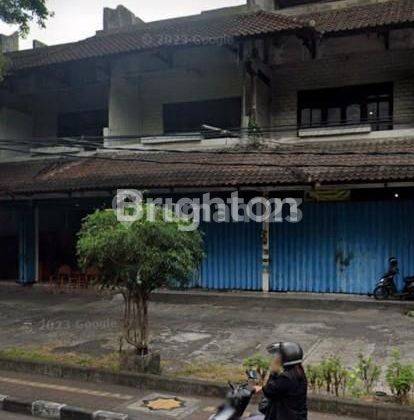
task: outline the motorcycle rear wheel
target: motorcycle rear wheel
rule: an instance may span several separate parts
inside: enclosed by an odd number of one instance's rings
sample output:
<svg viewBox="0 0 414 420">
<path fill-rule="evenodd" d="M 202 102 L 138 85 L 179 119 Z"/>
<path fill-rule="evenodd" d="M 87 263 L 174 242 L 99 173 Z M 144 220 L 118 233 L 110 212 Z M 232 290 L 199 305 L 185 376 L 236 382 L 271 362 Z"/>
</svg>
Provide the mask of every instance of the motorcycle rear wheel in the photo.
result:
<svg viewBox="0 0 414 420">
<path fill-rule="evenodd" d="M 378 300 L 384 300 L 389 298 L 389 292 L 386 288 L 382 286 L 377 286 L 379 287 L 376 287 L 373 293 L 375 299 Z"/>
</svg>

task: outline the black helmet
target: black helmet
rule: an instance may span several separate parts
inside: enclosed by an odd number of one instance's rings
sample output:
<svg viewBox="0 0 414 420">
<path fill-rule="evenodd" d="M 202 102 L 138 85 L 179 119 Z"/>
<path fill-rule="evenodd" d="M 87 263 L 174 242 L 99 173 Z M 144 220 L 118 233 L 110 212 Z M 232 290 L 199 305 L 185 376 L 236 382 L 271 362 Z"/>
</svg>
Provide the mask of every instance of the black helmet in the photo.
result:
<svg viewBox="0 0 414 420">
<path fill-rule="evenodd" d="M 303 357 L 304 353 L 300 345 L 296 343 L 290 342 L 281 342 L 272 344 L 267 347 L 267 351 L 271 354 L 280 354 L 282 358 L 282 363 L 284 367 L 289 366 L 300 364 L 303 362 Z"/>
<path fill-rule="evenodd" d="M 398 261 L 397 258 L 393 257 L 392 257 L 390 258 L 389 259 L 389 264 L 392 266 L 396 266 L 398 265 Z"/>
</svg>

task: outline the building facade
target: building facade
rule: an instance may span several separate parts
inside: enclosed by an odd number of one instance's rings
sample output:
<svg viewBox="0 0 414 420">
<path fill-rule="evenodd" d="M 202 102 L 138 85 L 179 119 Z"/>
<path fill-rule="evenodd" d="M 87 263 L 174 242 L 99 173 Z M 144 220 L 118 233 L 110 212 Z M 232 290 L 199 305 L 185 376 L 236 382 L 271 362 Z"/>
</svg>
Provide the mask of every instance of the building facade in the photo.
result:
<svg viewBox="0 0 414 420">
<path fill-rule="evenodd" d="M 342 0 L 338 1 L 286 0 L 250 0 L 245 6 L 209 11 L 196 16 L 146 23 L 123 7 L 104 10 L 104 28 L 93 37 L 76 43 L 48 47 L 36 41 L 33 50 L 11 52 L 8 44 L 9 73 L 0 88 L 0 268 L 0 278 L 28 283 L 45 280 L 64 264 L 76 267 L 75 243 L 82 217 L 97 208 L 110 205 L 117 188 L 137 188 L 152 197 L 200 197 L 206 193 L 226 199 L 236 190 L 240 197 L 291 198 L 298 200 L 303 218 L 296 223 L 282 222 L 205 222 L 200 225 L 205 235 L 206 258 L 192 285 L 212 289 L 321 292 L 365 294 L 371 291 L 389 256 L 401 259 L 402 276 L 414 274 L 412 209 L 414 204 L 414 3 L 409 0 Z"/>
</svg>

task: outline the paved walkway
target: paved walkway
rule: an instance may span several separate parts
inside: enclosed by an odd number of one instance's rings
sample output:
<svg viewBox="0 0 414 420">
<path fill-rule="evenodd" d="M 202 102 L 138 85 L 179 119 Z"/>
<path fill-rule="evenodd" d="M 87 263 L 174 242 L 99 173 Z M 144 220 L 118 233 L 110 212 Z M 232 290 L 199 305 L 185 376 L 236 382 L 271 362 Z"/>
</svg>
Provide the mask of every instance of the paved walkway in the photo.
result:
<svg viewBox="0 0 414 420">
<path fill-rule="evenodd" d="M 130 414 L 131 420 L 138 420 L 164 418 L 162 419 L 177 418 L 162 410 L 151 415 L 142 410 L 143 400 L 150 400 L 158 395 L 156 391 L 150 390 L 140 390 L 128 387 L 87 383 L 70 380 L 54 379 L 37 375 L 27 374 L 17 374 L 13 372 L 0 371 L 0 394 L 8 395 L 21 399 L 30 401 L 39 400 L 46 400 L 81 407 L 92 411 L 99 410 L 106 410 Z M 207 420 L 214 411 L 214 408 L 221 404 L 221 400 L 180 395 L 167 395 L 161 392 L 158 396 L 171 397 L 177 397 L 186 404 L 189 409 L 183 411 L 179 418 L 191 420 Z M 310 420 L 327 420 L 331 419 L 348 420 L 353 419 L 337 416 L 311 413 Z M 25 416 L 14 416 L 0 412 L 0 419 L 25 419 Z M 256 409 L 252 406 L 251 410 Z"/>
<path fill-rule="evenodd" d="M 279 308 L 276 304 L 270 307 L 232 303 L 186 305 L 156 302 L 150 305 L 150 320 L 153 348 L 161 350 L 167 373 L 181 372 L 194 365 L 210 363 L 239 366 L 244 358 L 264 349 L 271 341 L 293 340 L 302 343 L 306 354 L 306 361 L 312 363 L 320 360 L 323 356 L 335 354 L 341 356 L 347 366 L 354 366 L 359 352 L 372 355 L 382 367 L 387 364 L 393 347 L 399 347 L 406 360 L 414 360 L 414 320 L 397 311 L 372 308 L 352 310 L 324 310 L 289 307 Z M 98 298 L 94 295 L 79 296 L 67 294 L 52 295 L 40 290 L 0 288 L 0 348 L 45 348 L 59 355 L 72 355 L 104 356 L 118 350 L 121 313 L 123 303 L 118 299 Z"/>
</svg>

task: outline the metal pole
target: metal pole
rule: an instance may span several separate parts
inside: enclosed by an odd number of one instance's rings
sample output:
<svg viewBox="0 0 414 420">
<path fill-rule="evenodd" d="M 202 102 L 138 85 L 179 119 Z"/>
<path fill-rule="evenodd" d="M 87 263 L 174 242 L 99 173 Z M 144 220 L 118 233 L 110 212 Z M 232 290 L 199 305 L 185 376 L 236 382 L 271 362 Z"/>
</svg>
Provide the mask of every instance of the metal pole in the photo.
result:
<svg viewBox="0 0 414 420">
<path fill-rule="evenodd" d="M 35 275 L 34 281 L 39 283 L 39 274 L 40 276 L 39 269 L 39 209 L 38 205 L 35 205 L 34 210 L 34 247 L 35 271 L 34 275 Z"/>
</svg>

